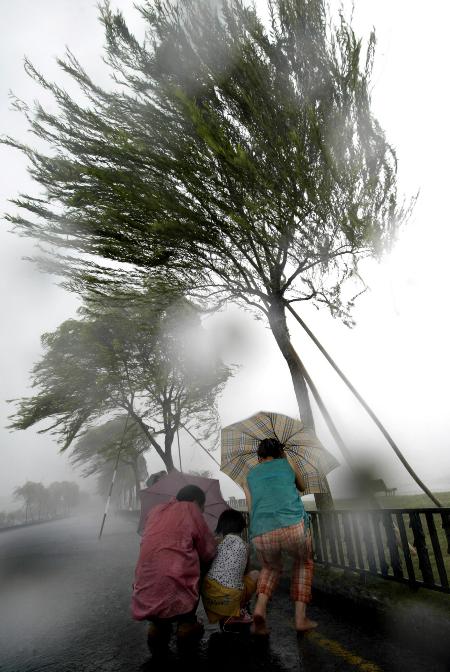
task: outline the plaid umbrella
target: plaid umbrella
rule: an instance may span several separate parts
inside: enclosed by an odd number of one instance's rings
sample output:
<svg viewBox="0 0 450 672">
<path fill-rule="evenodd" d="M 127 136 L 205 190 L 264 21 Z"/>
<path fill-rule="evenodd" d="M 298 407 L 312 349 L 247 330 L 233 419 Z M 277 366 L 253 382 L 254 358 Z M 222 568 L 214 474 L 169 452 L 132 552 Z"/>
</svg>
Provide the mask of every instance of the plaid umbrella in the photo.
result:
<svg viewBox="0 0 450 672">
<path fill-rule="evenodd" d="M 204 492 L 206 497 L 204 511 L 203 515 L 209 528 L 214 531 L 216 527 L 219 515 L 225 510 L 230 508 L 225 501 L 222 496 L 218 479 L 213 479 L 186 474 L 180 472 L 176 470 L 173 470 L 162 477 L 155 483 L 149 487 L 140 491 L 141 514 L 137 533 L 142 534 L 149 511 L 156 505 L 168 502 L 171 498 L 175 497 L 180 489 L 187 485 L 195 485 L 201 488 Z"/>
<path fill-rule="evenodd" d="M 221 434 L 221 470 L 229 476 L 242 487 L 245 483 L 249 470 L 258 463 L 257 450 L 259 442 L 265 438 L 276 438 L 284 445 L 284 449 L 289 460 L 297 465 L 303 477 L 306 487 L 305 494 L 327 492 L 328 490 L 324 482 L 325 475 L 340 464 L 321 444 L 313 432 L 306 430 L 302 422 L 281 414 L 261 411 L 249 418 L 223 428 Z"/>
</svg>

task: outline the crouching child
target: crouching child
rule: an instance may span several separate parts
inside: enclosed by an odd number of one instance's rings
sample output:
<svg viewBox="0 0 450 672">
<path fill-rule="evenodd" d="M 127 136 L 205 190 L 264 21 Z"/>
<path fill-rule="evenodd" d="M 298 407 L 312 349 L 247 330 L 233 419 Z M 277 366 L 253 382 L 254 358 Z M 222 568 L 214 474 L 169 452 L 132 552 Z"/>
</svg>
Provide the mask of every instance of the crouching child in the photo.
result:
<svg viewBox="0 0 450 672">
<path fill-rule="evenodd" d="M 259 571 L 249 571 L 249 546 L 242 538 L 242 533 L 246 526 L 245 517 L 238 511 L 230 509 L 223 512 L 219 517 L 216 532 L 221 538 L 216 555 L 203 581 L 201 593 L 204 607 L 210 624 L 219 622 L 221 627 L 236 624 L 249 624 L 253 621 L 249 611 L 249 602 L 256 589 Z"/>
</svg>

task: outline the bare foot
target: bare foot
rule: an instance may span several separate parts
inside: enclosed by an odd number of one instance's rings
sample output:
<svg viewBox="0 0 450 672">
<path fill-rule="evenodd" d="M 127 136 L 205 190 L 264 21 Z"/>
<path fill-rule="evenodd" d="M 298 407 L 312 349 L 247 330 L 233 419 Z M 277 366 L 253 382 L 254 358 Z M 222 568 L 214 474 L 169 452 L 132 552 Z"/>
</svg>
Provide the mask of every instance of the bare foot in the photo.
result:
<svg viewBox="0 0 450 672">
<path fill-rule="evenodd" d="M 306 618 L 304 619 L 296 622 L 296 629 L 298 632 L 302 632 L 314 629 L 318 627 L 318 622 Z"/>
<path fill-rule="evenodd" d="M 253 615 L 253 624 L 251 627 L 251 632 L 256 635 L 269 635 L 269 629 L 267 628 L 265 616 L 255 613 Z"/>
</svg>

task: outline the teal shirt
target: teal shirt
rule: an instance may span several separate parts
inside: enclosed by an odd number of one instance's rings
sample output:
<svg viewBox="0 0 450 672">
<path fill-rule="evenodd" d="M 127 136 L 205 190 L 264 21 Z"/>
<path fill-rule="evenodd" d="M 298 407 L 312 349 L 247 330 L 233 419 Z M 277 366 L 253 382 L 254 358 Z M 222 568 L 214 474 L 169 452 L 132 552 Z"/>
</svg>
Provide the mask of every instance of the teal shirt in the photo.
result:
<svg viewBox="0 0 450 672">
<path fill-rule="evenodd" d="M 250 537 L 252 538 L 273 530 L 290 526 L 306 520 L 306 513 L 295 483 L 295 474 L 287 459 L 281 458 L 260 463 L 251 469 L 247 478 L 248 487 L 251 495 L 250 530 Z"/>
</svg>

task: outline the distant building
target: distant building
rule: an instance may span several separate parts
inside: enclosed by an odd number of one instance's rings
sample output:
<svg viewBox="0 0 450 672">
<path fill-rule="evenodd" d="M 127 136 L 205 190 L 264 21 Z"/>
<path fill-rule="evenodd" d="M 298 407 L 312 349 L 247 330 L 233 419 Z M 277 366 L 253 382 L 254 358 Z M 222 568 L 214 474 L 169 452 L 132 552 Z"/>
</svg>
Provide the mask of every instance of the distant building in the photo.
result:
<svg viewBox="0 0 450 672">
<path fill-rule="evenodd" d="M 246 500 L 245 498 L 241 499 L 237 499 L 237 498 L 233 496 L 229 498 L 227 502 L 230 507 L 237 510 L 242 511 L 247 511 L 247 505 Z"/>
</svg>

